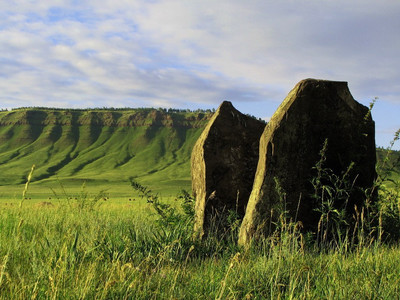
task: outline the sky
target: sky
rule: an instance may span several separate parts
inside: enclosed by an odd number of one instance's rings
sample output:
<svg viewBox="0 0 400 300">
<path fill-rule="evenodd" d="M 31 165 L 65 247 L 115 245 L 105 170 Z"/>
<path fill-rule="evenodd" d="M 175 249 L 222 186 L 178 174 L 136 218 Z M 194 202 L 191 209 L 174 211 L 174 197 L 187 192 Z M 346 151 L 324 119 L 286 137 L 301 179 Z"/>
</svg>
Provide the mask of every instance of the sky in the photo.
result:
<svg viewBox="0 0 400 300">
<path fill-rule="evenodd" d="M 217 108 L 223 100 L 229 100 L 241 112 L 268 120 L 295 84 L 302 79 L 311 78 L 346 81 L 354 98 L 367 107 L 374 97 L 379 97 L 371 113 L 376 123 L 376 146 L 387 147 L 400 126 L 400 1 L 395 0 L 160 0 L 15 0 L 0 2 L 0 109 L 33 106 L 72 108 L 103 107 L 152 107 L 202 109 Z M 394 149 L 400 149 L 397 143 Z"/>
</svg>

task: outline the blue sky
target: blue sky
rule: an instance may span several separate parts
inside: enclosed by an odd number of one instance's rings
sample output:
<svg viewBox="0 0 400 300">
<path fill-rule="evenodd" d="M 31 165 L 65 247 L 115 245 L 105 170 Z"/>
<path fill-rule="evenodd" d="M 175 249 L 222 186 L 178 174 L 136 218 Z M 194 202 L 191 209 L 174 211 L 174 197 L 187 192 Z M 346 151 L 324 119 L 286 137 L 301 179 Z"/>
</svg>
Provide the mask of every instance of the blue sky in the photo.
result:
<svg viewBox="0 0 400 300">
<path fill-rule="evenodd" d="M 400 17 L 400 1 L 396 0 L 273 0 L 168 0 L 163 1 L 127 0 L 78 1 L 36 0 L 1 1 L 0 9 L 0 108 L 28 106 L 75 107 L 142 107 L 215 108 L 224 100 L 229 100 L 242 112 L 268 119 L 296 83 L 305 78 L 316 78 L 347 81 L 355 99 L 367 106 L 374 97 L 379 97 L 373 111 L 373 117 L 376 123 L 376 140 L 378 146 L 388 146 L 396 130 L 400 128 Z"/>
</svg>

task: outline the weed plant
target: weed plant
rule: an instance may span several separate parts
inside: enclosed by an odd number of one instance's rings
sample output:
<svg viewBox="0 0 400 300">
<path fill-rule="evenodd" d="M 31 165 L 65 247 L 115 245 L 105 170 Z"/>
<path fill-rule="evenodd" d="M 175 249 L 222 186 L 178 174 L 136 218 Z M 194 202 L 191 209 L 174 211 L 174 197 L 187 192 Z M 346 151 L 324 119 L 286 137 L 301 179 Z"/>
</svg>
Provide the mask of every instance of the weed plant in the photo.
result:
<svg viewBox="0 0 400 300">
<path fill-rule="evenodd" d="M 326 159 L 326 153 L 328 145 L 328 141 L 326 139 L 320 152 L 320 159 L 314 168 L 316 171 L 316 176 L 311 181 L 314 191 L 312 197 L 316 203 L 315 211 L 319 213 L 320 217 L 317 234 L 316 245 L 320 245 L 324 248 L 332 246 L 332 242 L 337 247 L 349 241 L 343 240 L 348 238 L 350 225 L 348 222 L 349 218 L 346 213 L 346 209 L 351 192 L 353 188 L 353 183 L 348 179 L 350 171 L 353 167 L 353 163 L 349 165 L 346 171 L 340 176 L 336 174 L 330 169 L 324 166 Z"/>
</svg>

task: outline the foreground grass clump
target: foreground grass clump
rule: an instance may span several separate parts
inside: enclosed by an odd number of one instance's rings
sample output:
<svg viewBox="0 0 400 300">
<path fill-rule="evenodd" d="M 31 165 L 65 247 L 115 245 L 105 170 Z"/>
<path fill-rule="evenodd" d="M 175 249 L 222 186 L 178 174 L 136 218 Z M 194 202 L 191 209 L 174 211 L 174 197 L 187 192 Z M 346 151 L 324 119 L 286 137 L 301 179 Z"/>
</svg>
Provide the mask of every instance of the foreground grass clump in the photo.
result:
<svg viewBox="0 0 400 300">
<path fill-rule="evenodd" d="M 323 249 L 307 245 L 302 235 L 288 224 L 273 236 L 246 250 L 238 248 L 231 237 L 220 240 L 211 237 L 202 243 L 192 244 L 190 218 L 185 218 L 184 210 L 162 217 L 154 212 L 151 202 L 146 210 L 142 210 L 139 216 L 134 209 L 121 206 L 102 206 L 95 209 L 81 209 L 77 207 L 60 205 L 48 206 L 0 207 L 0 299 L 152 299 L 184 298 L 189 299 L 245 299 L 280 298 L 335 299 L 396 298 L 400 291 L 399 279 L 400 269 L 400 248 L 396 245 L 389 246 L 371 240 L 352 248 L 327 246 Z M 168 207 L 160 207 L 165 212 Z"/>
</svg>

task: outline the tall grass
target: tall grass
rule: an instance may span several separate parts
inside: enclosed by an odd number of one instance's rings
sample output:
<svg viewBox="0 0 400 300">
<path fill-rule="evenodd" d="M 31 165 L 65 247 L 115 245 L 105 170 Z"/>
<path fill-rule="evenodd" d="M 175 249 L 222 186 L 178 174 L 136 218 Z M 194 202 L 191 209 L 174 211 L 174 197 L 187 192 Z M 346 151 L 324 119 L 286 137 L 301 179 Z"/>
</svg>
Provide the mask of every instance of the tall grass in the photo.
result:
<svg viewBox="0 0 400 300">
<path fill-rule="evenodd" d="M 64 207 L 36 208 L 26 206 L 21 209 L 14 207 L 0 210 L 0 299 L 7 299 L 125 299 L 214 299 L 251 299 L 272 298 L 315 299 L 396 298 L 399 292 L 400 255 L 398 246 L 389 246 L 375 241 L 351 251 L 341 251 L 336 248 L 317 251 L 307 247 L 307 242 L 293 224 L 281 226 L 280 231 L 247 250 L 242 250 L 233 245 L 215 238 L 200 244 L 189 243 L 191 234 L 182 227 L 168 230 L 156 224 L 157 215 L 138 216 L 134 210 L 125 210 L 121 207 L 91 210 L 81 210 L 77 214 L 77 208 Z"/>
</svg>

